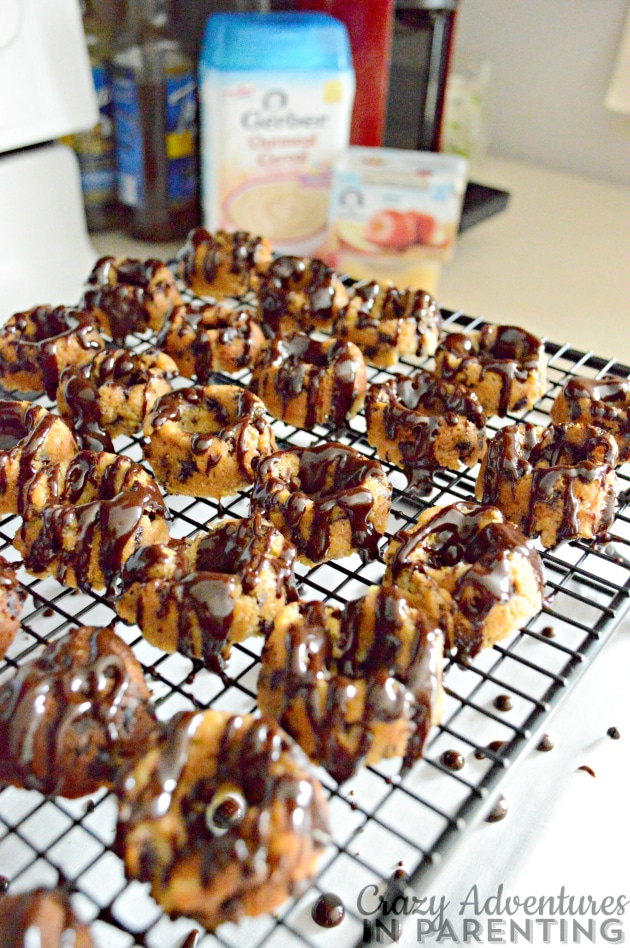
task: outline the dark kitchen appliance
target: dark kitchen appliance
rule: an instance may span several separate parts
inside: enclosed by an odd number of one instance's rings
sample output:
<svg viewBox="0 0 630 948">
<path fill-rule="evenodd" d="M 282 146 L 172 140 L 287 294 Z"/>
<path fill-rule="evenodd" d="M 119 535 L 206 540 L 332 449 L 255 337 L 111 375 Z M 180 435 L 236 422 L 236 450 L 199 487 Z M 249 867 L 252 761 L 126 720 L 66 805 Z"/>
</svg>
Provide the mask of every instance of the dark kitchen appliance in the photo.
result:
<svg viewBox="0 0 630 948">
<path fill-rule="evenodd" d="M 456 12 L 457 0 L 396 0 L 384 145 L 389 147 L 438 151 L 440 143 L 440 130 Z"/>
</svg>

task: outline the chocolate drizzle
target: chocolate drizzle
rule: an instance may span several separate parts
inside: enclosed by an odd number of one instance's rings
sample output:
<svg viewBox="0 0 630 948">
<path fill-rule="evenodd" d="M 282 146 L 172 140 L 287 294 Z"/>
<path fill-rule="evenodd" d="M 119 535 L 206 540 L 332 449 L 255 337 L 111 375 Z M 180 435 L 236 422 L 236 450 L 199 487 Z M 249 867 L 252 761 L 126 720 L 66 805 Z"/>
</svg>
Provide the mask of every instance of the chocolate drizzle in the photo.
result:
<svg viewBox="0 0 630 948">
<path fill-rule="evenodd" d="M 306 331 L 316 328 L 327 328 L 335 314 L 335 304 L 337 293 L 343 288 L 335 271 L 319 260 L 285 255 L 275 258 L 261 279 L 258 294 L 260 312 L 264 327 L 270 335 L 276 334 L 280 326 L 281 317 L 289 313 L 294 317 L 300 327 Z"/>
<path fill-rule="evenodd" d="M 201 919 L 205 924 L 237 919 L 242 912 L 239 893 L 265 879 L 282 880 L 291 892 L 292 856 L 275 841 L 286 832 L 298 837 L 293 849 L 301 860 L 309 847 L 318 852 L 328 837 L 322 797 L 308 777 L 304 757 L 273 722 L 212 711 L 206 715 L 181 711 L 167 722 L 153 771 L 140 789 L 130 786 L 130 797 L 123 804 L 116 845 L 120 851 L 128 832 L 148 821 L 159 819 L 170 810 L 174 819 L 182 818 L 181 834 L 173 835 L 153 852 L 150 832 L 146 833 L 138 878 L 166 884 L 178 860 L 199 856 L 199 884 L 207 891 L 208 915 Z M 215 799 L 237 791 L 242 809 L 239 818 L 218 835 L 207 825 L 206 814 Z M 223 899 L 220 905 L 213 902 L 212 887 L 215 879 L 228 872 L 233 879 L 235 866 L 243 878 L 242 884 L 236 881 L 233 897 Z M 216 752 L 210 758 L 192 745 L 210 734 Z M 216 737 L 207 728 L 214 720 L 221 729 Z"/>
<path fill-rule="evenodd" d="M 333 893 L 325 893 L 320 896 L 313 905 L 311 911 L 311 917 L 320 927 L 329 928 L 334 928 L 341 924 L 345 916 L 345 907 L 341 898 Z"/>
<path fill-rule="evenodd" d="M 184 246 L 178 254 L 178 275 L 189 284 L 194 284 L 200 277 L 208 286 L 214 283 L 221 269 L 225 268 L 228 273 L 239 278 L 241 293 L 248 288 L 251 274 L 254 270 L 263 244 L 263 240 L 244 231 L 238 231 L 229 234 L 219 231 L 213 234 L 199 226 L 191 231 Z"/>
<path fill-rule="evenodd" d="M 307 744 L 313 747 L 312 756 L 340 783 L 350 778 L 369 754 L 379 724 L 389 724 L 402 720 L 410 722 L 402 769 L 407 770 L 421 755 L 432 720 L 432 707 L 439 688 L 438 665 L 441 639 L 418 612 L 411 610 L 402 593 L 392 587 L 380 586 L 365 598 L 348 603 L 343 611 L 315 602 L 300 603 L 298 617 L 286 630 L 284 638 L 286 657 L 283 667 L 273 668 L 263 655 L 264 680 L 274 701 L 280 701 L 279 723 L 299 740 L 303 737 L 298 723 L 304 714 L 309 725 Z"/>
<path fill-rule="evenodd" d="M 513 383 L 525 383 L 532 373 L 538 372 L 544 363 L 544 346 L 538 338 L 518 327 L 502 325 L 484 325 L 482 329 L 469 335 L 458 333 L 448 334 L 440 344 L 436 356 L 438 371 L 442 378 L 467 382 L 466 375 L 470 364 L 480 365 L 480 381 L 490 374 L 499 378 L 501 387 L 497 412 L 498 416 L 505 416 L 509 410 L 519 410 L 518 402 L 513 404 Z"/>
<path fill-rule="evenodd" d="M 162 261 L 155 259 L 140 260 L 128 258 L 118 260 L 109 255 L 98 260 L 88 280 L 82 303 L 87 310 L 99 314 L 104 320 L 109 333 L 116 344 L 123 344 L 127 334 L 146 331 L 154 322 L 155 314 L 160 307 L 164 307 L 164 316 L 181 300 L 175 288 L 174 279 Z"/>
<path fill-rule="evenodd" d="M 343 518 L 349 525 L 352 546 L 369 559 L 378 558 L 378 542 L 381 535 L 376 529 L 372 520 L 375 498 L 367 482 L 374 481 L 389 495 L 389 486 L 384 472 L 378 462 L 367 458 L 354 449 L 332 442 L 312 448 L 296 449 L 277 452 L 259 461 L 252 496 L 252 505 L 269 511 L 280 510 L 291 540 L 302 554 L 314 563 L 321 562 L 328 556 L 333 525 Z M 289 471 L 293 459 L 297 460 L 297 470 L 294 476 Z M 307 510 L 312 512 L 309 526 L 305 531 Z"/>
<path fill-rule="evenodd" d="M 396 584 L 404 571 L 412 570 L 433 578 L 435 573 L 465 565 L 466 569 L 456 579 L 450 590 L 451 597 L 459 612 L 455 614 L 451 645 L 458 657 L 473 656 L 481 647 L 484 624 L 493 606 L 508 602 L 515 590 L 510 564 L 513 555 L 518 554 L 529 562 L 536 577 L 541 597 L 543 588 L 542 565 L 532 543 L 525 538 L 519 529 L 509 522 L 495 519 L 496 509 L 470 502 L 462 501 L 435 510 L 428 522 L 397 534 L 400 544 L 390 564 L 392 580 Z"/>
<path fill-rule="evenodd" d="M 316 424 L 328 424 L 334 429 L 340 427 L 356 408 L 359 397 L 358 376 L 364 377 L 359 371 L 362 366 L 362 358 L 355 347 L 342 340 L 319 342 L 299 332 L 287 337 L 278 337 L 266 350 L 253 372 L 251 389 L 265 400 L 267 380 L 272 380 L 274 394 L 278 396 L 281 407 L 279 418 L 287 417 L 287 406 L 305 392 L 306 398 L 305 413 L 300 425 L 309 431 Z"/>
<path fill-rule="evenodd" d="M 55 423 L 60 423 L 59 418 L 39 406 L 10 401 L 0 400 L 0 497 L 3 497 L 14 488 L 17 499 L 15 505 L 16 510 L 20 510 L 20 501 L 27 483 L 32 476 L 48 459 L 48 454 L 44 449 Z M 14 484 L 10 473 L 16 461 L 18 465 L 17 476 Z"/>
<path fill-rule="evenodd" d="M 576 484 L 597 484 L 603 501 L 594 518 L 597 522 L 596 532 L 598 536 L 605 534 L 613 520 L 617 486 L 614 471 L 617 454 L 616 444 L 610 435 L 592 426 L 552 425 L 542 428 L 526 422 L 500 429 L 489 443 L 479 482 L 483 502 L 498 503 L 502 489 L 527 479 L 530 483 L 525 510 L 509 513 L 529 536 L 541 533 L 538 516 L 539 504 L 560 512 L 560 519 L 556 529 L 555 542 L 584 535 L 580 516 L 585 501 L 576 490 Z"/>
<path fill-rule="evenodd" d="M 157 336 L 156 345 L 172 355 L 186 360 L 186 365 L 191 367 L 198 382 L 207 384 L 215 371 L 234 372 L 250 366 L 263 340 L 262 333 L 253 317 L 251 307 L 228 308 L 227 306 L 187 303 L 176 308 Z M 180 355 L 182 346 L 186 351 Z"/>
<path fill-rule="evenodd" d="M 378 440 L 378 417 L 381 413 L 384 436 L 393 445 L 393 452 L 387 452 L 387 459 L 400 463 L 408 479 L 410 492 L 422 496 L 430 493 L 432 486 L 432 472 L 442 467 L 436 455 L 436 440 L 448 428 L 469 425 L 475 430 L 474 436 L 466 428 L 464 443 L 458 455 L 458 461 L 475 463 L 485 442 L 486 417 L 476 397 L 462 386 L 444 381 L 427 371 L 420 371 L 409 377 L 400 376 L 371 386 L 366 399 L 365 410 L 370 443 Z"/>
<path fill-rule="evenodd" d="M 38 790 L 47 795 L 80 796 L 97 790 L 102 785 L 112 786 L 123 767 L 127 769 L 143 749 L 143 744 L 156 726 L 140 670 L 132 677 L 129 663 L 136 664 L 132 654 L 110 628 L 83 627 L 45 649 L 38 658 L 22 665 L 14 677 L 0 688 L 0 781 Z"/>
<path fill-rule="evenodd" d="M 63 306 L 39 306 L 30 310 L 18 313 L 9 318 L 0 332 L 5 344 L 0 347 L 0 367 L 3 377 L 3 384 L 11 382 L 11 377 L 25 373 L 33 380 L 31 390 L 39 393 L 43 391 L 54 401 L 61 370 L 71 361 L 76 364 L 88 361 L 96 351 L 105 346 L 87 311 Z M 27 389 L 23 383 L 17 386 L 22 392 Z"/>
<path fill-rule="evenodd" d="M 147 546 L 136 551 L 125 564 L 122 575 L 122 588 L 131 594 L 133 618 L 142 629 L 159 626 L 167 618 L 175 622 L 177 651 L 194 659 L 200 658 L 206 668 L 220 673 L 224 667 L 224 655 L 233 626 L 238 601 L 243 595 L 249 596 L 270 612 L 272 597 L 266 582 L 270 574 L 278 606 L 296 596 L 293 573 L 295 550 L 258 512 L 247 518 L 227 521 L 205 535 L 197 542 Z M 159 603 L 156 615 L 154 600 Z M 251 617 L 252 632 L 256 631 Z"/>
</svg>

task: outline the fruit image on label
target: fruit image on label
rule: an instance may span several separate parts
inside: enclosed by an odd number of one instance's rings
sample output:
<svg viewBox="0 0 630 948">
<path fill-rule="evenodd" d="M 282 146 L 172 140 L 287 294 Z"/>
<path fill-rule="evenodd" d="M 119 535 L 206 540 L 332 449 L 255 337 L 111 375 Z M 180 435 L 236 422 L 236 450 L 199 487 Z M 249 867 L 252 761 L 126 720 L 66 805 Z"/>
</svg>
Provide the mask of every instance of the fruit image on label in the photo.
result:
<svg viewBox="0 0 630 948">
<path fill-rule="evenodd" d="M 402 212 L 392 209 L 383 209 L 372 215 L 365 225 L 364 237 L 369 242 L 380 248 L 391 250 L 401 250 L 416 244 L 431 244 L 436 228 L 435 220 L 431 215 L 414 211 Z"/>
</svg>

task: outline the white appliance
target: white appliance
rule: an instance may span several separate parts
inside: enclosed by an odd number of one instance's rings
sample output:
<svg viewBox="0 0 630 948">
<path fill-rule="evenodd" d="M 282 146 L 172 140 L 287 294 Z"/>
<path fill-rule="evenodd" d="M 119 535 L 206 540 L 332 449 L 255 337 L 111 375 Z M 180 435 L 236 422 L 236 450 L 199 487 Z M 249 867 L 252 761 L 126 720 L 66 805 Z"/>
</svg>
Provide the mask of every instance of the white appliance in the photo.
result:
<svg viewBox="0 0 630 948">
<path fill-rule="evenodd" d="M 3 0 L 0 21 L 0 321 L 19 310 L 40 304 L 73 302 L 95 258 L 86 230 L 77 158 L 69 148 L 54 142 L 59 136 L 92 128 L 99 118 L 78 0 Z"/>
</svg>

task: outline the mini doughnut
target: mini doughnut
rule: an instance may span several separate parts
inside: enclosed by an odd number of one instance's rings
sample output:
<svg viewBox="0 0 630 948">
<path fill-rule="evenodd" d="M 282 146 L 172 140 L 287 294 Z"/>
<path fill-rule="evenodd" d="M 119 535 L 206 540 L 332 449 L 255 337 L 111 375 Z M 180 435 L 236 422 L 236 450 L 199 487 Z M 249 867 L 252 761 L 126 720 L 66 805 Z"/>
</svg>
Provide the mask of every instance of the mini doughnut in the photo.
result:
<svg viewBox="0 0 630 948">
<path fill-rule="evenodd" d="M 229 654 L 231 643 L 262 632 L 269 627 L 278 610 L 295 596 L 293 573 L 295 549 L 260 513 L 240 520 L 227 520 L 192 538 L 141 548 L 125 563 L 122 575 L 122 592 L 115 609 L 125 622 L 138 625 L 148 642 L 167 652 L 177 651 L 194 659 L 199 659 L 212 671 L 221 671 Z"/>
<path fill-rule="evenodd" d="M 123 858 L 127 877 L 150 883 L 152 896 L 170 916 L 184 915 L 198 920 L 210 933 L 224 922 L 273 911 L 290 896 L 300 894 L 312 880 L 318 859 L 328 841 L 327 805 L 320 783 L 311 776 L 308 760 L 298 746 L 271 721 L 214 710 L 176 713 L 167 723 L 160 743 L 145 756 L 125 782 L 114 849 Z"/>
<path fill-rule="evenodd" d="M 350 778 L 362 764 L 374 764 L 382 758 L 403 757 L 404 771 L 420 758 L 429 729 L 440 720 L 442 700 L 441 669 L 443 634 L 393 586 L 370 587 L 366 596 L 339 609 L 316 601 L 290 603 L 278 615 L 264 646 L 258 685 L 258 699 L 261 712 L 277 721 L 315 762 L 323 766 L 340 784 Z"/>
<path fill-rule="evenodd" d="M 149 329 L 158 332 L 173 308 L 182 302 L 173 274 L 162 261 L 155 259 L 142 260 L 104 256 L 98 260 L 88 278 L 82 304 L 97 321 L 103 332 L 112 337 L 115 343 L 122 344 L 129 333 L 141 333 Z"/>
<path fill-rule="evenodd" d="M 251 307 L 220 304 L 208 304 L 188 303 L 176 308 L 164 325 L 156 343 L 163 350 L 176 361 L 182 375 L 188 378 L 196 377 L 199 383 L 206 384 L 213 372 L 234 373 L 253 366 L 265 344 L 265 337 L 261 328 L 254 318 Z"/>
<path fill-rule="evenodd" d="M 55 463 L 76 453 L 77 445 L 74 436 L 64 421 L 40 406 L 26 401 L 0 400 L 0 514 L 20 512 L 22 507 L 21 497 L 26 485 L 35 472 L 49 463 Z"/>
<path fill-rule="evenodd" d="M 0 938 L 3 948 L 30 948 L 31 945 L 43 948 L 94 948 L 88 927 L 77 918 L 72 909 L 69 895 L 65 889 L 52 890 L 39 888 L 14 896 L 4 896 L 0 902 Z"/>
<path fill-rule="evenodd" d="M 310 430 L 316 425 L 328 425 L 334 429 L 339 428 L 362 407 L 366 386 L 366 371 L 362 354 L 354 344 L 341 340 L 331 339 L 316 341 L 301 332 L 285 337 L 277 337 L 266 350 L 253 370 L 250 387 L 262 400 L 271 416 L 294 426 Z"/>
<path fill-rule="evenodd" d="M 555 424 L 572 423 L 596 426 L 609 432 L 615 438 L 619 451 L 618 463 L 622 463 L 630 459 L 630 380 L 613 375 L 606 375 L 597 379 L 572 377 L 567 380 L 553 402 L 550 412 L 551 419 Z"/>
<path fill-rule="evenodd" d="M 23 605 L 27 597 L 27 591 L 17 579 L 15 565 L 8 562 L 4 557 L 0 556 L 0 658 L 3 658 L 14 638 L 19 627 L 20 615 Z"/>
<path fill-rule="evenodd" d="M 222 385 L 188 387 L 162 396 L 145 418 L 144 433 L 148 439 L 144 451 L 158 481 L 167 492 L 194 496 L 219 498 L 247 488 L 254 480 L 253 463 L 275 450 L 275 438 L 265 415 L 263 401 L 238 386 Z"/>
<path fill-rule="evenodd" d="M 141 668 L 130 649 L 112 629 L 82 626 L 52 644 L 48 644 L 38 657 L 20 666 L 14 677 L 0 686 L 0 782 L 35 790 L 43 794 L 77 798 L 103 787 L 114 788 L 143 753 L 158 729 L 157 721 L 149 703 L 150 696 Z"/>
<path fill-rule="evenodd" d="M 97 350 L 104 349 L 104 343 L 94 322 L 85 311 L 63 306 L 38 306 L 27 311 L 14 314 L 4 324 L 0 331 L 0 385 L 7 391 L 29 394 L 47 394 L 50 399 L 54 400 L 60 373 L 67 365 L 81 365 L 91 360 Z"/>
<path fill-rule="evenodd" d="M 202 226 L 189 231 L 186 242 L 177 255 L 177 275 L 199 296 L 210 296 L 216 299 L 243 295 L 251 288 L 253 277 L 267 270 L 272 260 L 272 250 L 270 242 L 266 239 L 243 231 L 229 233 L 221 230 L 211 233 Z"/>
<path fill-rule="evenodd" d="M 435 353 L 436 374 L 447 380 L 459 382 L 475 392 L 482 406 L 488 415 L 504 416 L 510 411 L 514 412 L 532 408 L 536 401 L 544 395 L 546 384 L 546 356 L 543 343 L 535 336 L 518 327 L 510 326 L 485 325 L 479 330 L 474 330 L 467 334 L 451 333 L 444 338 Z"/>
<path fill-rule="evenodd" d="M 150 349 L 135 353 L 125 349 L 107 349 L 97 354 L 91 362 L 79 368 L 69 367 L 61 375 L 57 392 L 57 403 L 60 414 L 73 430 L 81 448 L 113 451 L 111 440 L 119 435 L 132 435 L 140 430 L 145 416 L 159 397 L 172 389 L 171 379 L 179 373 L 176 363 L 165 353 Z"/>
<path fill-rule="evenodd" d="M 123 563 L 138 546 L 168 541 L 167 511 L 157 485 L 141 466 L 126 457 L 109 453 L 84 450 L 70 460 L 43 468 L 32 477 L 24 491 L 22 512 L 23 522 L 12 543 L 23 556 L 26 569 L 36 576 L 53 575 L 59 582 L 86 590 L 104 588 L 110 596 L 114 591 Z"/>
<path fill-rule="evenodd" d="M 311 448 L 297 448 L 276 452 L 258 463 L 251 501 L 253 509 L 261 509 L 272 522 L 295 546 L 302 562 L 313 564 L 347 556 L 356 551 L 366 560 L 378 558 L 378 542 L 386 528 L 390 509 L 391 487 L 379 462 L 364 456 L 354 449 L 334 442 Z"/>
<path fill-rule="evenodd" d="M 596 538 L 605 534 L 613 520 L 618 484 L 615 468 L 619 451 L 614 438 L 599 428 L 574 424 L 537 426 L 527 422 L 501 428 L 490 441 L 476 481 L 475 495 L 480 502 L 494 504 L 528 536 L 539 537 L 544 548 L 554 547 L 561 541 L 580 537 Z"/>
<path fill-rule="evenodd" d="M 356 287 L 348 304 L 334 320 L 333 332 L 337 337 L 351 340 L 361 349 L 367 362 L 380 367 L 392 366 L 401 356 L 429 356 L 434 354 L 439 340 L 442 320 L 440 309 L 431 295 L 425 291 L 411 288 L 402 290 L 390 284 L 373 281 Z"/>
<path fill-rule="evenodd" d="M 542 608 L 544 583 L 541 560 L 531 541 L 495 507 L 462 501 L 443 507 L 434 507 L 424 510 L 413 527 L 397 534 L 385 552 L 387 567 L 384 582 L 394 583 L 421 610 L 444 628 L 448 650 L 459 658 L 469 658 L 515 631 Z"/>
<path fill-rule="evenodd" d="M 251 283 L 257 294 L 260 319 L 270 335 L 290 333 L 300 329 L 306 332 L 316 329 L 330 329 L 336 316 L 348 302 L 348 293 L 338 274 L 319 259 L 284 255 L 276 258 L 262 274 L 257 274 Z"/>
<path fill-rule="evenodd" d="M 444 381 L 427 371 L 420 371 L 411 376 L 398 376 L 373 385 L 369 388 L 365 404 L 368 443 L 376 448 L 378 457 L 402 468 L 407 477 L 410 491 L 419 495 L 430 493 L 432 485 L 432 471 L 443 468 L 459 471 L 461 464 L 470 467 L 479 461 L 485 449 L 485 434 L 486 416 L 476 396 L 461 385 Z"/>
</svg>

